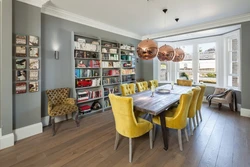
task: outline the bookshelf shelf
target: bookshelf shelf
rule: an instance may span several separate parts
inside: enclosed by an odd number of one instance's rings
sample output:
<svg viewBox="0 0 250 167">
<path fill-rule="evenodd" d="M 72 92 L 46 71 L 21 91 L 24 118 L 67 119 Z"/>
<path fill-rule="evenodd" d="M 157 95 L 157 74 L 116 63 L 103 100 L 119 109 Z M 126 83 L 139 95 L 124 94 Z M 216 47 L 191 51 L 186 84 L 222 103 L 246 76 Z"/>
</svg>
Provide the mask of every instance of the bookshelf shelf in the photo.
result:
<svg viewBox="0 0 250 167">
<path fill-rule="evenodd" d="M 121 83 L 114 83 L 110 84 L 106 84 L 102 86 L 108 86 L 115 85 L 119 85 Z"/>
<path fill-rule="evenodd" d="M 101 78 L 101 76 L 95 76 L 91 77 L 86 77 L 74 78 L 77 79 L 88 79 L 97 78 Z"/>
<path fill-rule="evenodd" d="M 75 57 L 75 59 L 84 60 L 99 60 L 101 59 L 95 58 L 85 58 Z"/>
<path fill-rule="evenodd" d="M 102 97 L 98 97 L 98 98 L 89 99 L 84 101 L 78 102 L 77 103 L 77 104 L 81 104 L 93 101 L 97 100 L 102 99 Z"/>
<path fill-rule="evenodd" d="M 120 77 L 120 75 L 112 75 L 108 76 L 103 76 L 103 78 L 110 77 Z"/>
<path fill-rule="evenodd" d="M 98 86 L 94 86 L 84 87 L 80 87 L 74 88 L 77 90 L 88 89 L 93 88 L 97 88 L 101 86 L 102 85 Z"/>
<path fill-rule="evenodd" d="M 75 49 L 75 51 L 81 51 L 88 52 L 99 53 L 99 51 L 93 51 L 87 50 Z"/>
</svg>

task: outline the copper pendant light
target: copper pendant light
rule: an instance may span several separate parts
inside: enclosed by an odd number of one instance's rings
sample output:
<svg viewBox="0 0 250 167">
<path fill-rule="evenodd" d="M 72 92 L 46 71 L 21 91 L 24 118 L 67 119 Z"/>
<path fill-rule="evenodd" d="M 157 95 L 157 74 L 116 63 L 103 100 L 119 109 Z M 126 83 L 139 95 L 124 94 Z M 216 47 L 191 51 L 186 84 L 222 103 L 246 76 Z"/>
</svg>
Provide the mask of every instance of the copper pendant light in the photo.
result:
<svg viewBox="0 0 250 167">
<path fill-rule="evenodd" d="M 144 60 L 150 60 L 154 58 L 157 54 L 158 52 L 158 48 L 156 42 L 152 41 L 154 40 L 147 39 L 142 41 L 138 44 L 137 51 L 137 53 L 140 58 Z"/>
<path fill-rule="evenodd" d="M 175 56 L 175 52 L 173 48 L 173 47 L 170 46 L 165 44 L 166 45 L 161 46 L 159 49 L 158 55 L 157 56 L 160 62 L 161 61 L 169 61 L 173 60 L 174 56 Z"/>
<path fill-rule="evenodd" d="M 184 60 L 185 56 L 185 52 L 180 48 L 176 48 L 175 51 L 175 56 L 173 60 L 173 62 L 179 62 L 183 60 Z"/>
</svg>

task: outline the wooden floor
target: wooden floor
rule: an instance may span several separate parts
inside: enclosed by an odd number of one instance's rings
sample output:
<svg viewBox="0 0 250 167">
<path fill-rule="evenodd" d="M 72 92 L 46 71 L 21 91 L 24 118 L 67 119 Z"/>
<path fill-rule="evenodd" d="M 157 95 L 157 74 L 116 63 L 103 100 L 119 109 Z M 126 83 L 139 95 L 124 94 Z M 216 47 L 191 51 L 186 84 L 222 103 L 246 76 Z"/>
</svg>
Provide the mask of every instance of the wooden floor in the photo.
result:
<svg viewBox="0 0 250 167">
<path fill-rule="evenodd" d="M 88 166 L 93 166 L 108 167 L 115 166 L 119 167 L 124 166 L 147 166 L 158 167 L 165 166 L 174 167 L 183 166 L 187 167 L 206 166 L 211 167 L 215 166 L 222 167 L 250 167 L 250 118 L 240 117 L 238 113 L 234 113 L 224 106 L 220 111 L 214 106 L 208 107 L 205 102 L 202 111 L 203 117 L 203 121 L 195 131 L 194 136 L 190 136 L 190 141 L 186 142 L 183 132 L 183 152 L 179 151 L 177 135 L 177 131 L 170 129 L 169 151 L 164 151 L 160 128 L 158 128 L 156 139 L 152 151 L 149 147 L 149 141 L 148 134 L 134 140 L 133 147 L 133 163 L 128 163 L 128 139 L 122 137 L 117 150 L 115 152 L 113 149 L 115 138 L 115 130 L 113 116 L 111 111 L 106 112 L 89 116 L 82 119 L 80 128 L 76 128 L 75 124 L 72 120 L 56 124 L 57 130 L 56 136 L 52 137 L 51 127 L 46 127 L 43 133 L 17 142 L 15 146 L 0 151 L 0 167 L 14 166 L 18 167 L 31 166 L 49 166 L 54 167 L 61 166 L 74 167 L 79 166 L 83 167 Z"/>
</svg>

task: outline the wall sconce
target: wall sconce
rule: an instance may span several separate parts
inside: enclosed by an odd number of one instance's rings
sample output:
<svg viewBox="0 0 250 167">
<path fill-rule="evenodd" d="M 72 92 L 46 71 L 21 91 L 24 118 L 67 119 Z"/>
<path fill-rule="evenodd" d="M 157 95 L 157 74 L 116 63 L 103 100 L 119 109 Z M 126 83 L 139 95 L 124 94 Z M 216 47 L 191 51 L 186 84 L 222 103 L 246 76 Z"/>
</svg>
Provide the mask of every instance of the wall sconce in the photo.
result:
<svg viewBox="0 0 250 167">
<path fill-rule="evenodd" d="M 60 59 L 59 58 L 59 51 L 55 51 L 54 54 L 56 60 Z"/>
</svg>

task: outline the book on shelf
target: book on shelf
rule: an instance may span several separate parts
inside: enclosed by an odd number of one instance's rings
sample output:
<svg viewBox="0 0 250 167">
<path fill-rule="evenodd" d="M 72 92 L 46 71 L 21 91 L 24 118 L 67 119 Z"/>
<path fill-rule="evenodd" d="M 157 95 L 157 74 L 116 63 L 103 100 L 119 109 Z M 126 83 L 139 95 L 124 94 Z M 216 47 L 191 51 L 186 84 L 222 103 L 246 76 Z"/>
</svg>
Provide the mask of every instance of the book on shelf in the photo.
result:
<svg viewBox="0 0 250 167">
<path fill-rule="evenodd" d="M 75 76 L 76 78 L 89 77 L 98 77 L 99 75 L 99 70 L 84 69 L 75 69 Z"/>
<path fill-rule="evenodd" d="M 82 68 L 100 68 L 100 61 L 98 60 L 77 60 L 76 59 L 75 64 L 76 62 L 75 67 Z"/>
<path fill-rule="evenodd" d="M 82 58 L 91 59 L 91 58 L 95 59 L 99 58 L 99 53 L 85 51 L 79 50 L 75 50 L 75 58 Z"/>
<path fill-rule="evenodd" d="M 101 85 L 101 79 L 99 78 L 96 78 L 92 79 L 77 79 L 76 83 L 76 87 L 78 88 L 83 87 L 89 87 L 92 86 L 90 87 L 99 86 Z"/>
<path fill-rule="evenodd" d="M 122 69 L 121 72 L 123 75 L 131 74 L 135 74 L 135 69 Z"/>
<path fill-rule="evenodd" d="M 103 61 L 102 63 L 102 67 L 105 68 L 120 68 L 120 62 L 111 62 Z"/>
<path fill-rule="evenodd" d="M 96 91 L 89 90 L 85 90 L 83 91 L 78 91 L 77 96 L 78 96 L 77 99 L 78 102 L 82 102 L 90 99 L 98 98 L 102 97 L 102 93 L 101 90 L 94 90 Z"/>
<path fill-rule="evenodd" d="M 119 60 L 118 54 L 111 54 L 113 53 L 110 54 L 106 53 L 102 53 L 102 60 Z"/>
<path fill-rule="evenodd" d="M 120 78 L 118 77 L 114 77 L 110 78 L 104 78 L 103 81 L 103 85 L 116 84 L 120 83 Z"/>
</svg>

